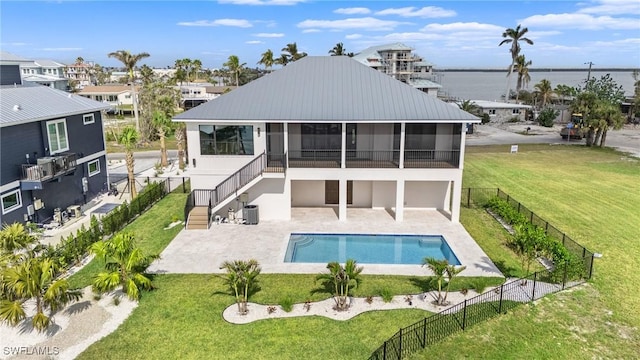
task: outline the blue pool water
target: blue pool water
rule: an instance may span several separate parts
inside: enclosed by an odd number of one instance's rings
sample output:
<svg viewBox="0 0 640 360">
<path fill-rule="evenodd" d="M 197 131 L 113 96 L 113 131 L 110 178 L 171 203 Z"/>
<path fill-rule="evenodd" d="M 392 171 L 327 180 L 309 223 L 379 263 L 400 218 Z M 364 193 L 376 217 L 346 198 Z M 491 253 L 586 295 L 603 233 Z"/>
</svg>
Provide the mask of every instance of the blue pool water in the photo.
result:
<svg viewBox="0 0 640 360">
<path fill-rule="evenodd" d="M 344 262 L 348 259 L 355 259 L 358 263 L 369 264 L 422 264 L 424 257 L 432 257 L 438 259 L 447 259 L 450 264 L 460 265 L 459 261 L 443 237 L 439 235 L 394 235 L 348 234 L 312 234 L 292 233 L 289 242 L 284 261 L 298 263 L 326 263 L 334 261 Z"/>
</svg>

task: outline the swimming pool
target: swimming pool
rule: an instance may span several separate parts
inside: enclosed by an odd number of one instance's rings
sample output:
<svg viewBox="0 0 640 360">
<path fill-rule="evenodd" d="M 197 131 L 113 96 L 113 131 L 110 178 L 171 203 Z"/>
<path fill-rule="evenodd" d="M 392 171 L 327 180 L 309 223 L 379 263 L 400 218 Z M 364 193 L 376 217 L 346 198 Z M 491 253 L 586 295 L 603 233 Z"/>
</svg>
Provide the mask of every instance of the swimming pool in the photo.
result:
<svg viewBox="0 0 640 360">
<path fill-rule="evenodd" d="M 363 264 L 422 264 L 424 257 L 433 257 L 437 259 L 447 259 L 450 264 L 460 265 L 459 261 L 443 237 L 439 235 L 365 234 L 329 234 L 291 233 L 284 261 L 296 263 L 326 263 L 334 261 L 344 262 L 348 259 L 354 259 Z"/>
</svg>

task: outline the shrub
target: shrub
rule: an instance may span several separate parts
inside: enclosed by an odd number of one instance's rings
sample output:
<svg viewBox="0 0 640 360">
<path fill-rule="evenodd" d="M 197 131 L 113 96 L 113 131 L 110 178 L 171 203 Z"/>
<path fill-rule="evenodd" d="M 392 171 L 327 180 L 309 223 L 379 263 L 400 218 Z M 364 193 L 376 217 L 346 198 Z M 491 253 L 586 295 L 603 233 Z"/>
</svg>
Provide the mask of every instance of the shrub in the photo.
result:
<svg viewBox="0 0 640 360">
<path fill-rule="evenodd" d="M 515 116 L 511 118 L 507 121 L 510 123 L 516 123 L 520 121 L 519 117 L 517 116 Z"/>
<path fill-rule="evenodd" d="M 486 113 L 483 113 L 482 116 L 481 120 L 481 124 L 486 124 L 490 122 L 490 115 Z"/>
<path fill-rule="evenodd" d="M 393 297 L 393 293 L 388 288 L 384 288 L 380 291 L 380 295 L 385 303 L 388 303 L 392 301 Z"/>
<path fill-rule="evenodd" d="M 293 309 L 293 305 L 294 303 L 292 297 L 289 295 L 287 295 L 279 301 L 279 304 L 283 311 L 287 312 L 291 312 Z"/>
<path fill-rule="evenodd" d="M 540 126 L 548 127 L 552 127 L 555 120 L 559 114 L 559 111 L 550 107 L 547 107 L 542 110 L 538 116 L 537 121 L 538 122 Z"/>
</svg>

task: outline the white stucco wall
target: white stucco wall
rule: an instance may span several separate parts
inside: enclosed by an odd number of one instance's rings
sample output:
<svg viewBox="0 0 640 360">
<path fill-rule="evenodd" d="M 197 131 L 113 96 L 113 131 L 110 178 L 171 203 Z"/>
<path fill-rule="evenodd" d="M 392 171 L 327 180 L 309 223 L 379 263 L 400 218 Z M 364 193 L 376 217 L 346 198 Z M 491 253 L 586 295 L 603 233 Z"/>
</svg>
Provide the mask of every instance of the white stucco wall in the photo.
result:
<svg viewBox="0 0 640 360">
<path fill-rule="evenodd" d="M 291 195 L 289 183 L 284 178 L 280 179 L 272 179 L 264 178 L 248 191 L 249 195 L 249 204 L 259 206 L 259 216 L 260 220 L 287 220 L 291 218 L 291 213 L 289 204 L 291 203 L 290 196 Z"/>
<path fill-rule="evenodd" d="M 395 208 L 396 188 L 396 181 L 377 181 L 372 183 L 372 208 Z"/>
<path fill-rule="evenodd" d="M 448 209 L 448 204 L 446 203 L 448 191 L 449 182 L 437 181 L 439 182 L 419 181 L 407 181 L 405 184 L 405 195 L 404 202 L 405 208 L 434 209 Z"/>
<path fill-rule="evenodd" d="M 353 202 L 352 207 L 371 208 L 372 206 L 372 181 L 353 181 Z"/>
<path fill-rule="evenodd" d="M 325 180 L 311 180 L 309 181 L 291 181 L 291 206 L 298 207 L 303 207 L 324 206 L 325 202 Z"/>
</svg>

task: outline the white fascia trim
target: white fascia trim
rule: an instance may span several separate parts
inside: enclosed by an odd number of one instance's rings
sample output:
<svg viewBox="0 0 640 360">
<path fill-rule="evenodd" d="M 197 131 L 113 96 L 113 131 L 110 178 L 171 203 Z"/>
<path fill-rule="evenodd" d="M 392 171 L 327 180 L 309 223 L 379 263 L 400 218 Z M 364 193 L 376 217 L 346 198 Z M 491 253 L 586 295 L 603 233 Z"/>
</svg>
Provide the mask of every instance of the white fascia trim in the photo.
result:
<svg viewBox="0 0 640 360">
<path fill-rule="evenodd" d="M 0 186 L 0 193 L 4 193 L 10 190 L 20 187 L 20 181 L 18 180 Z"/>
<path fill-rule="evenodd" d="M 76 160 L 76 164 L 79 165 L 86 163 L 86 162 L 94 160 L 103 156 L 106 156 L 106 151 L 104 150 L 99 152 L 98 152 L 81 158 Z"/>
</svg>

